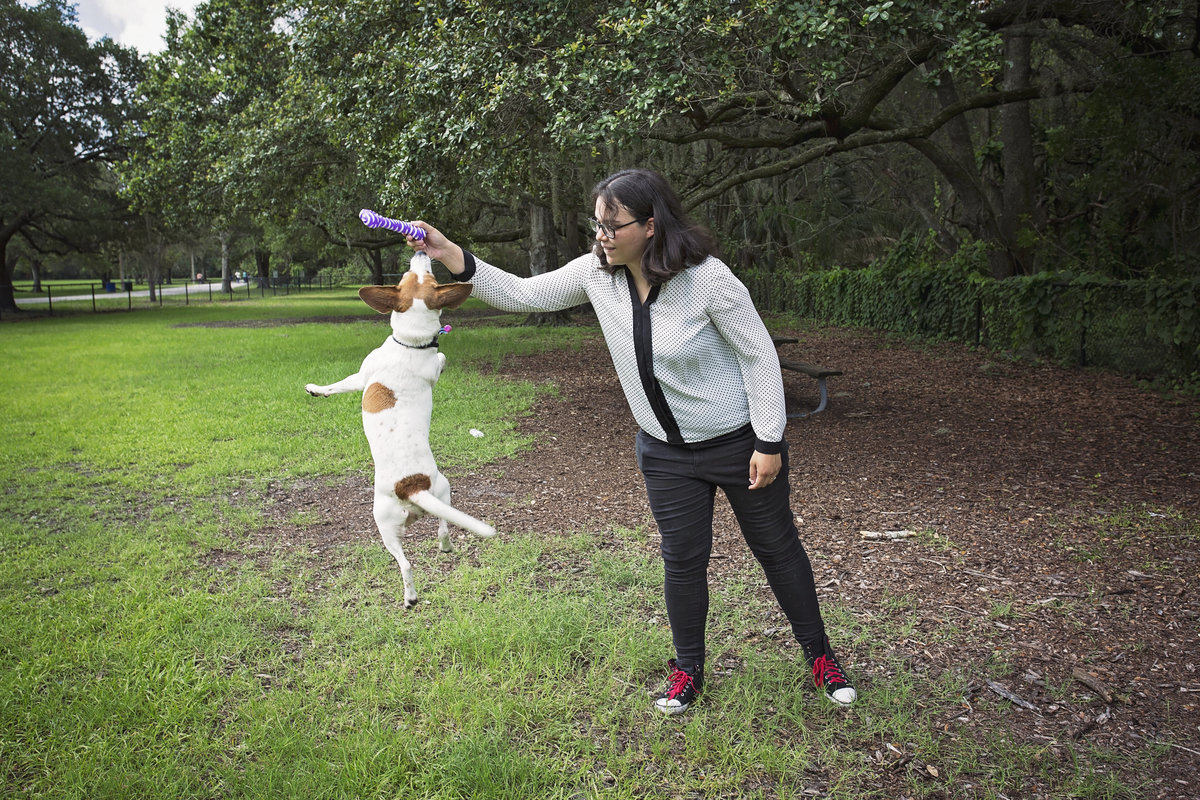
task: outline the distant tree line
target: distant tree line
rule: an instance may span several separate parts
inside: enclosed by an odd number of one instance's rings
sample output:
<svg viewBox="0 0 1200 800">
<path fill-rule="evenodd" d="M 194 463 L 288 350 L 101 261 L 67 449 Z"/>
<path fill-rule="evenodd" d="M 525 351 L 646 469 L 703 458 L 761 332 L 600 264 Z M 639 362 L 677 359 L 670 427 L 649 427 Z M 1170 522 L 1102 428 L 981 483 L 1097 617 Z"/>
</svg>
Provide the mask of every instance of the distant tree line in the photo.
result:
<svg viewBox="0 0 1200 800">
<path fill-rule="evenodd" d="M 353 256 L 379 281 L 398 256 L 396 237 L 363 228 L 355 215 L 364 206 L 401 218 L 426 218 L 499 260 L 542 272 L 587 249 L 588 190 L 615 168 L 637 164 L 658 168 L 680 187 L 695 215 L 717 232 L 734 267 L 786 273 L 867 266 L 917 237 L 950 258 L 966 247 L 981 248 L 984 272 L 997 280 L 1060 269 L 1121 278 L 1196 278 L 1200 211 L 1200 24 L 1195 3 L 1104 0 L 857 0 L 676 0 L 671 3 L 442 0 L 387 5 L 367 0 L 207 0 L 189 17 L 171 11 L 164 50 L 145 59 L 107 40 L 88 44 L 67 2 L 0 0 L 0 112 L 3 116 L 0 212 L 0 307 L 13 307 L 12 274 L 16 258 L 40 259 L 67 250 L 135 253 L 153 274 L 170 248 L 213 248 L 227 283 L 235 258 L 252 256 L 260 281 L 297 264 L 309 272 Z"/>
</svg>

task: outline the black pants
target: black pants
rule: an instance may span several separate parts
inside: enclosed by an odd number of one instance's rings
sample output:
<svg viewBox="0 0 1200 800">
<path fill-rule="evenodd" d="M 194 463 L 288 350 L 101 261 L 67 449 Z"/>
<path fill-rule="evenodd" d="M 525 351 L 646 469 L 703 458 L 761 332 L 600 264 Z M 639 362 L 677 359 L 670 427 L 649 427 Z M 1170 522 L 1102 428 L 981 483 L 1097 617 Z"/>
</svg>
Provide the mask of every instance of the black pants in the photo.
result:
<svg viewBox="0 0 1200 800">
<path fill-rule="evenodd" d="M 664 594 L 678 665 L 689 668 L 705 661 L 705 628 L 709 605 L 707 570 L 712 547 L 714 500 L 718 486 L 725 492 L 747 543 L 764 570 L 768 582 L 800 643 L 820 638 L 824 633 L 810 561 L 801 543 L 789 503 L 788 455 L 786 442 L 782 455 L 782 469 L 773 483 L 763 488 L 749 491 L 749 464 L 756 440 L 750 426 L 706 442 L 677 446 L 662 442 L 639 430 L 636 447 L 638 463 L 646 483 L 649 503 L 660 531 L 665 574 Z"/>
</svg>

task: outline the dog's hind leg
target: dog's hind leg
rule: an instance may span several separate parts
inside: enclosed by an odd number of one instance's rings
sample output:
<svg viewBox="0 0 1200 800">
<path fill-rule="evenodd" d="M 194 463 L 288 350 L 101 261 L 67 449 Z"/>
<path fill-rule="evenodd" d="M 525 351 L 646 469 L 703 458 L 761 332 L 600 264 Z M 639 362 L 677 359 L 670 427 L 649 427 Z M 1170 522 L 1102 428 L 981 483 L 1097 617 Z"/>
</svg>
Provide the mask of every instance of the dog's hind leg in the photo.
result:
<svg viewBox="0 0 1200 800">
<path fill-rule="evenodd" d="M 409 512 L 394 496 L 376 491 L 373 510 L 375 520 L 385 547 L 397 562 L 401 570 L 404 589 L 404 607 L 409 608 L 416 604 L 417 596 L 413 580 L 411 566 L 404 553 L 400 540 L 406 529 Z"/>
</svg>

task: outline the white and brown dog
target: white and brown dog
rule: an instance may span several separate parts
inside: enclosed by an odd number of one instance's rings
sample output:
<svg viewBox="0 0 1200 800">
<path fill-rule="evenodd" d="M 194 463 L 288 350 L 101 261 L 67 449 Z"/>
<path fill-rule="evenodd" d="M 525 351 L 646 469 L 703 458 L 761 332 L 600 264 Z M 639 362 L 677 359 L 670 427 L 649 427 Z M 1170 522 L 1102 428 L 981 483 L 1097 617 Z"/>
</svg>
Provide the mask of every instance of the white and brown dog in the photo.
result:
<svg viewBox="0 0 1200 800">
<path fill-rule="evenodd" d="M 410 566 L 400 543 L 407 524 L 429 513 L 441 519 L 437 534 L 442 552 L 452 551 L 447 522 L 483 537 L 495 536 L 494 528 L 452 507 L 449 481 L 438 471 L 429 443 L 433 388 L 444 366 L 446 357 L 437 350 L 441 311 L 461 305 L 470 296 L 471 284 L 438 285 L 432 273 L 430 258 L 419 250 L 411 260 L 410 269 L 396 287 L 372 286 L 359 290 L 360 298 L 379 313 L 391 313 L 392 336 L 365 358 L 358 372 L 330 385 L 307 384 L 305 390 L 315 397 L 362 390 L 362 422 L 375 465 L 373 514 L 385 546 L 398 562 L 403 576 L 405 608 L 417 602 Z"/>
</svg>

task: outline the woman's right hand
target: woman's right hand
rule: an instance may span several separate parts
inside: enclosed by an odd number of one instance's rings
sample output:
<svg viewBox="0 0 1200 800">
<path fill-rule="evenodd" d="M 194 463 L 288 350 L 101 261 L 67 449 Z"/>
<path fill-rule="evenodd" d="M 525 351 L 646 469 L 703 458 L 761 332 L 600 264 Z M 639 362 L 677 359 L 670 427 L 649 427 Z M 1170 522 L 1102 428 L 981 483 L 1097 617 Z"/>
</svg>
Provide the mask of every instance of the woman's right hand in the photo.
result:
<svg viewBox="0 0 1200 800">
<path fill-rule="evenodd" d="M 418 220 L 411 223 L 425 231 L 425 239 L 419 239 L 410 236 L 406 238 L 407 245 L 414 250 L 423 250 L 433 259 L 439 261 L 453 274 L 460 274 L 465 268 L 461 248 L 448 239 L 433 226 L 423 221 Z"/>
</svg>

